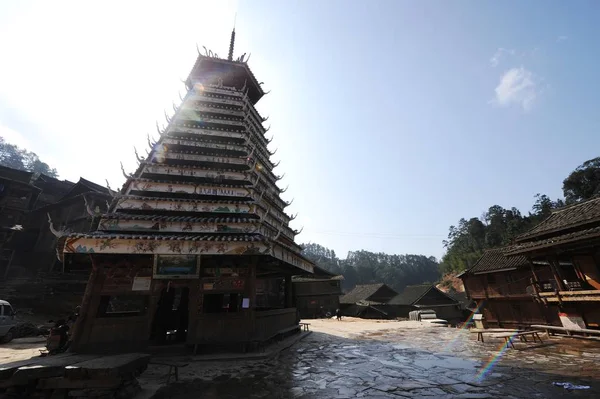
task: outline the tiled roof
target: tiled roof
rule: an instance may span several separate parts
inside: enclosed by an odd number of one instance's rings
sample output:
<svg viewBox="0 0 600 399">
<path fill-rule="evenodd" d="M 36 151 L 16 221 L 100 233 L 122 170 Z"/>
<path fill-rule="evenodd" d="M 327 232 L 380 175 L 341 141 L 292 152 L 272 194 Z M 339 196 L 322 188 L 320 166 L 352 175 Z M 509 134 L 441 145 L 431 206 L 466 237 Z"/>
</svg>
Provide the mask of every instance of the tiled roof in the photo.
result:
<svg viewBox="0 0 600 399">
<path fill-rule="evenodd" d="M 505 255 L 509 248 L 500 248 L 496 249 L 492 249 L 486 250 L 482 256 L 471 269 L 467 270 L 467 274 L 483 273 L 488 272 L 492 272 L 500 270 L 529 266 L 528 260 L 522 256 L 514 256 L 508 257 Z"/>
<path fill-rule="evenodd" d="M 340 303 L 347 304 L 354 304 L 360 301 L 368 300 L 368 298 L 375 294 L 379 289 L 386 285 L 382 283 L 376 284 L 358 285 L 353 289 L 349 292 L 340 298 Z"/>
<path fill-rule="evenodd" d="M 430 285 L 414 285 L 414 286 L 406 286 L 402 293 L 397 295 L 388 302 L 388 304 L 393 305 L 411 305 L 418 301 L 424 295 L 434 286 Z"/>
<path fill-rule="evenodd" d="M 109 239 L 128 239 L 151 240 L 174 241 L 172 240 L 191 241 L 232 241 L 253 242 L 264 241 L 267 239 L 264 236 L 258 235 L 229 234 L 225 235 L 179 235 L 173 234 L 163 235 L 155 234 L 151 235 L 145 234 L 126 234 L 110 233 L 94 232 L 89 234 L 79 233 L 69 234 L 68 237 L 73 238 Z"/>
<path fill-rule="evenodd" d="M 193 183 L 189 181 L 162 180 L 142 178 L 135 178 L 130 181 L 135 181 L 153 183 L 178 184 L 190 186 L 203 186 L 212 187 L 235 188 L 252 188 L 252 183 L 246 183 L 231 185 L 216 183 L 209 182 L 203 183 Z M 141 191 L 146 191 L 144 190 L 138 190 Z"/>
<path fill-rule="evenodd" d="M 168 197 L 151 197 L 132 195 L 121 195 L 120 198 L 127 199 L 147 201 L 160 201 L 185 202 L 208 203 L 231 204 L 233 205 L 238 204 L 242 204 L 253 203 L 249 197 L 239 197 L 240 200 L 201 200 L 203 199 L 195 200 L 178 198 Z"/>
<path fill-rule="evenodd" d="M 296 283 L 312 282 L 327 281 L 340 281 L 344 279 L 342 275 L 339 275 L 335 276 L 316 276 L 312 277 L 298 276 L 293 276 L 292 280 Z"/>
<path fill-rule="evenodd" d="M 115 192 L 111 190 L 111 191 L 106 187 L 97 184 L 86 179 L 80 177 L 79 183 L 91 189 L 100 193 L 111 193 L 109 192 L 115 193 Z"/>
<path fill-rule="evenodd" d="M 600 223 L 600 197 L 579 203 L 561 208 L 553 211 L 550 217 L 549 217 L 527 232 L 517 237 L 516 242 L 528 241 L 538 236 L 554 233 L 558 234 L 563 230 L 587 224 L 592 222 L 596 222 Z"/>
<path fill-rule="evenodd" d="M 11 168 L 6 166 L 0 165 L 0 177 L 6 178 L 11 180 L 16 181 L 27 184 L 29 184 L 33 176 L 33 172 L 24 171 L 17 169 Z"/>
<path fill-rule="evenodd" d="M 148 215 L 136 215 L 121 213 L 113 213 L 102 215 L 102 218 L 107 219 L 132 220 L 145 220 L 156 221 L 179 222 L 188 222 L 211 223 L 258 223 L 260 219 L 246 218 L 211 218 L 187 216 L 170 216 Z"/>
<path fill-rule="evenodd" d="M 543 248 L 553 246 L 557 246 L 587 239 L 600 237 L 600 226 L 592 228 L 573 232 L 541 240 L 521 242 L 505 249 L 505 254 L 510 257 L 507 259 L 518 258 L 522 258 L 519 254 L 534 251 Z"/>
<path fill-rule="evenodd" d="M 436 291 L 443 296 L 454 302 L 457 302 L 456 299 L 450 296 L 442 291 L 438 289 L 433 285 L 429 284 L 422 285 L 406 286 L 402 293 L 398 295 L 391 299 L 388 303 L 390 305 L 414 305 L 429 292 L 432 290 Z"/>
</svg>

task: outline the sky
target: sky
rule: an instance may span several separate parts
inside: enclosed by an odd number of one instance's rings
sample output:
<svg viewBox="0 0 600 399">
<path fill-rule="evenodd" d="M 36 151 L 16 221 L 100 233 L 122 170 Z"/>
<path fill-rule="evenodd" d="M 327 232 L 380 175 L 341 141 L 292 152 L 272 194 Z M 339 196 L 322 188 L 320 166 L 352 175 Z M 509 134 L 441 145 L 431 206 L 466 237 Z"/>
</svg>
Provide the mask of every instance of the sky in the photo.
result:
<svg viewBox="0 0 600 399">
<path fill-rule="evenodd" d="M 183 83 L 197 56 L 196 44 L 226 57 L 230 33 L 237 12 L 235 54 L 252 53 L 248 65 L 268 93 L 256 106 L 271 126 L 273 161 L 282 160 L 275 173 L 285 175 L 280 186 L 290 186 L 282 198 L 295 201 L 286 212 L 299 215 L 291 227 L 305 230 L 296 238 L 299 243 L 315 242 L 332 249 L 343 259 L 349 251 L 364 249 L 375 252 L 421 254 L 441 258 L 449 227 L 461 218 L 479 217 L 493 204 L 530 211 L 536 192 L 562 198 L 562 180 L 582 162 L 600 155 L 600 80 L 597 75 L 600 47 L 599 2 L 517 1 L 489 2 L 463 1 L 262 1 L 104 1 L 100 2 L 7 0 L 0 2 L 0 136 L 35 153 L 59 172 L 61 178 L 76 181 L 81 177 L 119 189 L 124 181 L 119 162 L 130 173 L 136 168 L 134 146 L 143 154 L 147 148 L 147 135 L 157 138 L 155 123 L 163 124 L 184 91 Z"/>
</svg>

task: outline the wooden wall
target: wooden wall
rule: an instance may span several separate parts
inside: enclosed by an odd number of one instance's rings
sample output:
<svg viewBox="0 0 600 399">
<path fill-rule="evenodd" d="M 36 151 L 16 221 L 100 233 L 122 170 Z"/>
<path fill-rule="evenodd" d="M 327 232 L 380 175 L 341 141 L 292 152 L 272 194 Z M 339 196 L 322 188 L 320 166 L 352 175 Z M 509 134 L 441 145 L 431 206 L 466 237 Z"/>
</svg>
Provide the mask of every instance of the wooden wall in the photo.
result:
<svg viewBox="0 0 600 399">
<path fill-rule="evenodd" d="M 133 282 L 135 277 L 152 277 L 152 256 L 97 256 L 94 263 L 98 274 L 91 288 L 91 294 L 87 306 L 82 306 L 81 312 L 82 324 L 76 331 L 73 343 L 73 350 L 80 352 L 135 351 L 147 347 L 149 340 L 150 328 L 154 310 L 158 299 L 155 288 L 148 291 L 132 291 Z M 100 304 L 108 298 L 117 297 L 145 304 L 139 309 L 139 313 L 135 316 L 120 317 L 116 314 L 109 315 L 101 313 Z"/>
</svg>

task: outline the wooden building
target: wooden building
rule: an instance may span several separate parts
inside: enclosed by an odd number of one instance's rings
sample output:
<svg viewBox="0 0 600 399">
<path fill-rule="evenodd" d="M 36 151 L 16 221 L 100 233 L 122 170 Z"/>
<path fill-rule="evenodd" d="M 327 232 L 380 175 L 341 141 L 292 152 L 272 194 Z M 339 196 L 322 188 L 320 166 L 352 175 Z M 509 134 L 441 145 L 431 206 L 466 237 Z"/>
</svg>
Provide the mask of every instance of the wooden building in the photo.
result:
<svg viewBox="0 0 600 399">
<path fill-rule="evenodd" d="M 24 218 L 36 202 L 41 190 L 32 184 L 33 173 L 0 166 L 0 280 L 6 279 L 16 250 L 18 250 L 18 242 L 16 242 L 15 237 L 18 239 L 23 229 Z"/>
<path fill-rule="evenodd" d="M 455 299 L 438 289 L 433 285 L 425 284 L 427 285 L 420 285 L 408 286 L 400 293 L 387 302 L 386 310 L 395 317 L 408 318 L 410 311 L 424 309 L 430 309 L 435 311 L 438 318 L 444 319 L 450 322 L 455 322 L 464 321 L 464 313 L 460 303 Z"/>
<path fill-rule="evenodd" d="M 30 308 L 34 313 L 60 316 L 66 312 L 71 312 L 81 300 L 89 273 L 89 267 L 84 274 L 70 273 L 69 266 L 58 261 L 56 244 L 58 239 L 49 227 L 49 219 L 61 231 L 79 232 L 83 233 L 91 231 L 97 223 L 95 208 L 107 210 L 107 203 L 112 197 L 108 189 L 82 178 L 76 183 L 4 167 L 0 167 L 0 186 L 0 201 L 3 205 L 0 214 L 3 233 L 0 239 L 0 246 L 4 255 L 0 261 L 0 297 L 9 300 L 17 308 Z"/>
<path fill-rule="evenodd" d="M 300 254 L 302 248 L 293 241 L 298 232 L 288 225 L 295 218 L 284 212 L 288 204 L 279 196 L 285 191 L 277 186 L 282 177 L 272 171 L 277 165 L 272 162 L 263 118 L 254 106 L 266 94 L 249 68 L 244 56 L 233 59 L 234 31 L 228 57 L 223 59 L 208 51 L 199 55 L 185 83 L 187 92 L 155 142 L 149 141 L 149 156 L 138 158 L 139 166 L 135 173 L 128 175 L 121 191 L 112 201 L 109 211 L 101 215 L 97 231 L 89 234 L 65 234 L 60 241 L 65 264 L 91 264 L 91 270 L 72 344 L 73 350 L 83 352 L 140 350 L 152 344 L 179 343 L 188 347 L 247 344 L 263 341 L 298 329 L 298 312 L 293 306 L 292 275 L 312 274 L 314 265 Z"/>
<path fill-rule="evenodd" d="M 599 197 L 555 210 L 548 218 L 528 232 L 518 237 L 515 244 L 508 248 L 505 252 L 509 259 L 520 257 L 526 258 L 533 265 L 544 264 L 543 271 L 536 267 L 531 270 L 531 291 L 534 299 L 552 310 L 553 318 L 547 322 L 568 327 L 575 325 L 592 329 L 600 329 L 600 257 L 600 199 Z"/>
<path fill-rule="evenodd" d="M 329 273 L 318 275 L 312 276 L 294 276 L 293 280 L 293 286 L 295 305 L 299 312 L 301 318 L 306 319 L 327 317 L 328 314 L 331 317 L 340 306 L 340 296 L 342 295 L 341 284 L 344 276 Z"/>
<path fill-rule="evenodd" d="M 555 210 L 548 218 L 526 233 L 517 237 L 514 244 L 504 248 L 487 251 L 475 265 L 461 276 L 468 296 L 477 301 L 484 316 L 484 324 L 488 326 L 513 327 L 523 327 L 536 324 L 546 324 L 569 327 L 576 325 L 593 329 L 600 328 L 600 308 L 597 304 L 600 299 L 600 197 Z"/>
<path fill-rule="evenodd" d="M 545 324 L 552 319 L 552 314 L 557 314 L 556 309 L 549 309 L 542 304 L 534 301 L 529 288 L 532 280 L 531 265 L 525 257 L 519 256 L 509 258 L 504 255 L 505 248 L 487 250 L 473 267 L 461 275 L 467 295 L 479 304 L 479 311 L 483 314 L 485 326 L 510 328 L 523 327 L 534 324 Z M 543 264 L 534 266 L 539 275 L 546 275 L 549 269 Z"/>
<path fill-rule="evenodd" d="M 340 308 L 343 315 L 348 316 L 365 318 L 384 319 L 394 318 L 394 316 L 388 313 L 384 308 L 388 301 L 399 294 L 387 285 L 382 283 L 377 284 L 373 284 L 357 285 L 349 292 L 340 298 Z"/>
</svg>

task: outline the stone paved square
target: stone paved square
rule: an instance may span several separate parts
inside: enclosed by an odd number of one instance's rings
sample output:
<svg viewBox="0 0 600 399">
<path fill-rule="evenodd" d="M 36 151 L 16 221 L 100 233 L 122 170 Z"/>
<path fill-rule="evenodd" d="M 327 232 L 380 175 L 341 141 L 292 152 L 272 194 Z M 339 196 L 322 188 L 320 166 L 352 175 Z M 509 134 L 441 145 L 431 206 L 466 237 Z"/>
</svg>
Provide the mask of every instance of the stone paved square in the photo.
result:
<svg viewBox="0 0 600 399">
<path fill-rule="evenodd" d="M 313 333 L 272 360 L 210 363 L 196 362 L 182 372 L 182 382 L 162 388 L 155 394 L 155 398 L 343 398 L 498 398 L 559 398 L 566 397 L 591 398 L 600 395 L 599 371 L 596 366 L 600 356 L 600 342 L 555 338 L 546 341 L 541 345 L 516 343 L 517 349 L 500 350 L 503 341 L 491 339 L 483 343 L 476 341 L 475 334 L 453 328 L 416 326 L 407 322 L 378 323 L 374 321 L 347 319 L 341 322 L 330 320 L 312 320 Z M 565 390 L 552 382 L 569 382 L 573 384 L 591 386 L 584 390 Z M 158 377 L 158 370 L 150 369 L 142 376 L 142 381 Z"/>
</svg>

